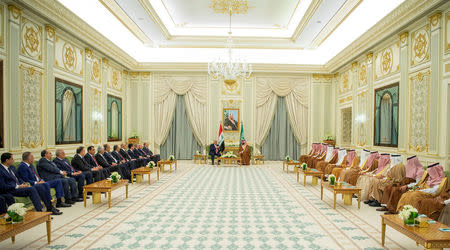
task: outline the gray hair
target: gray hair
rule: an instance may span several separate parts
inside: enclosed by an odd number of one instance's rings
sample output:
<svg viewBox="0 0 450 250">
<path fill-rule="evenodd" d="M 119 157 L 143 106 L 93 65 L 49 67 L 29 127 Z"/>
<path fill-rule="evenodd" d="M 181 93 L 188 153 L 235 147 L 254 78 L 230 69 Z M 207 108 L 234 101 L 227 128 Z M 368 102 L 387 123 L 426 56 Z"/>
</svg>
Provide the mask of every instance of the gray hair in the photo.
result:
<svg viewBox="0 0 450 250">
<path fill-rule="evenodd" d="M 31 152 L 24 152 L 22 155 L 22 160 L 24 161 L 28 160 L 29 156 L 30 158 Z"/>
<path fill-rule="evenodd" d="M 102 146 L 98 146 L 97 151 L 98 152 L 100 152 L 104 150 L 104 147 Z"/>
<path fill-rule="evenodd" d="M 64 151 L 62 150 L 64 149 L 56 149 L 55 154 L 58 158 Z"/>
</svg>

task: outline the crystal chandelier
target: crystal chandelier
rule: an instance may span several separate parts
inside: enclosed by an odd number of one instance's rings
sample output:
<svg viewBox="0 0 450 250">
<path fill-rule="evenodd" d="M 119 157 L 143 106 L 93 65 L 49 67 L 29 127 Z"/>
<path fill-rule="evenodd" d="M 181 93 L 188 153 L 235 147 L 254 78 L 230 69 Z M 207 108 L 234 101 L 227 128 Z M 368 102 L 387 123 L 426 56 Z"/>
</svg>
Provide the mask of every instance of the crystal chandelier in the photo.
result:
<svg viewBox="0 0 450 250">
<path fill-rule="evenodd" d="M 208 72 L 210 76 L 214 79 L 223 78 L 226 84 L 234 84 L 238 78 L 250 78 L 252 71 L 252 65 L 244 59 L 239 57 L 233 56 L 232 50 L 233 44 L 231 28 L 231 17 L 233 12 L 238 13 L 235 9 L 237 7 L 232 4 L 232 1 L 229 1 L 227 8 L 227 12 L 229 15 L 229 29 L 226 49 L 227 51 L 227 57 L 219 57 L 212 61 L 208 63 Z"/>
</svg>

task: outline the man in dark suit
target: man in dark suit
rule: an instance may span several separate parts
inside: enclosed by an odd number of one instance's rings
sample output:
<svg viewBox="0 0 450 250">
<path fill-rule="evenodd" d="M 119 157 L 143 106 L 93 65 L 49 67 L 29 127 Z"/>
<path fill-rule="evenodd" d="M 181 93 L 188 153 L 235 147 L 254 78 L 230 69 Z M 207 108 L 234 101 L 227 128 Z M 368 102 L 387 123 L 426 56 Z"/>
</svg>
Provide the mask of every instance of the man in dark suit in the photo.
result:
<svg viewBox="0 0 450 250">
<path fill-rule="evenodd" d="M 62 214 L 59 210 L 53 207 L 51 203 L 51 198 L 47 195 L 40 197 L 39 193 L 35 186 L 31 186 L 23 181 L 18 175 L 14 166 L 12 166 L 14 162 L 13 155 L 10 153 L 4 153 L 1 155 L 0 174 L 0 194 L 10 194 L 14 196 L 21 197 L 29 197 L 33 204 L 36 211 L 42 211 L 43 207 L 41 203 L 41 199 L 47 207 L 47 211 L 52 213 L 54 215 L 58 215 Z"/>
<path fill-rule="evenodd" d="M 127 170 L 120 167 L 116 164 L 113 165 L 108 162 L 105 156 L 105 150 L 103 146 L 99 146 L 97 149 L 97 153 L 95 156 L 95 158 L 98 164 L 104 168 L 109 170 L 111 173 L 114 172 L 118 172 L 124 179 L 128 179 L 130 182 L 130 176 L 127 175 L 127 171 L 124 170 Z"/>
<path fill-rule="evenodd" d="M 130 171 L 136 168 L 136 161 L 132 160 L 129 160 L 123 157 L 120 152 L 120 148 L 119 145 L 114 145 L 113 147 L 113 151 L 111 154 L 112 157 L 117 160 L 120 164 L 124 164 L 127 168 Z"/>
<path fill-rule="evenodd" d="M 159 160 L 160 162 L 160 155 L 158 154 L 153 154 L 153 152 L 149 149 L 149 145 L 146 141 L 146 144 L 145 142 L 142 149 L 146 154 L 146 155 L 150 156 L 150 159 L 155 162 L 155 165 Z"/>
<path fill-rule="evenodd" d="M 88 164 L 93 168 L 97 167 L 104 177 L 104 179 L 108 178 L 110 176 L 110 172 L 109 169 L 105 168 L 104 168 L 99 164 L 98 163 L 95 157 L 95 150 L 94 146 L 91 146 L 87 147 L 87 152 L 83 157 Z"/>
<path fill-rule="evenodd" d="M 217 140 L 215 140 L 214 139 L 213 144 L 210 145 L 210 149 L 209 153 L 210 157 L 211 155 L 212 165 L 214 165 L 214 159 L 216 156 L 220 157 L 221 155 L 219 151 L 219 146 L 217 144 Z"/>
<path fill-rule="evenodd" d="M 96 182 L 101 180 L 106 179 L 106 178 L 101 171 L 99 167 L 91 167 L 86 161 L 84 157 L 86 153 L 85 147 L 81 146 L 76 149 L 76 153 L 71 162 L 71 164 L 76 170 L 81 171 L 85 173 L 91 172 L 91 174 Z"/>
<path fill-rule="evenodd" d="M 88 171 L 87 170 L 84 174 L 82 171 L 77 170 L 72 166 L 71 166 L 66 158 L 65 150 L 61 149 L 57 149 L 55 153 L 56 157 L 53 161 L 57 166 L 59 169 L 66 172 L 68 176 L 73 178 L 76 180 L 78 189 L 78 193 L 81 194 L 83 193 L 83 188 L 85 184 L 85 180 L 88 185 L 92 183 L 93 183 L 92 172 Z"/>
<path fill-rule="evenodd" d="M 18 175 L 23 181 L 28 182 L 31 186 L 35 186 L 38 191 L 41 189 L 44 194 L 50 196 L 50 188 L 54 188 L 56 193 L 57 202 L 55 207 L 71 207 L 71 205 L 63 202 L 61 197 L 64 197 L 64 193 L 63 186 L 61 180 L 57 179 L 47 181 L 47 182 L 42 179 L 37 172 L 33 165 L 34 157 L 31 152 L 24 152 L 22 155 L 22 160 L 23 160 L 20 164 L 18 168 Z"/>
<path fill-rule="evenodd" d="M 0 214 L 6 213 L 7 211 L 7 206 L 9 206 L 15 203 L 14 197 L 10 194 L 9 193 L 7 194 L 0 194 Z"/>
<path fill-rule="evenodd" d="M 142 151 L 142 145 L 140 144 L 136 144 L 138 145 L 134 145 L 133 153 L 137 156 L 139 156 L 143 163 L 143 165 L 147 165 L 151 160 L 149 156 L 146 155 L 144 151 Z"/>
<path fill-rule="evenodd" d="M 67 176 L 67 172 L 60 170 L 56 165 L 56 164 L 51 161 L 52 153 L 48 150 L 41 150 L 41 157 L 42 157 L 39 161 L 37 165 L 37 169 L 40 174 L 41 178 L 47 181 L 58 179 L 61 180 L 64 189 L 65 199 L 66 203 L 72 204 L 76 202 L 83 201 L 82 194 L 78 193 L 77 183 L 76 183 L 75 179 Z"/>
<path fill-rule="evenodd" d="M 128 149 L 127 154 L 133 159 L 137 161 L 138 165 L 138 167 L 147 165 L 145 163 L 145 159 L 143 159 L 143 157 L 139 155 L 136 155 L 134 152 L 135 147 L 134 144 L 130 144 L 132 143 L 128 144 Z"/>
<path fill-rule="evenodd" d="M 123 142 L 121 145 L 120 151 L 119 152 L 123 158 L 124 158 L 129 161 L 133 161 L 137 160 L 130 156 L 127 151 L 126 144 Z M 136 167 L 138 167 L 137 165 Z"/>
</svg>

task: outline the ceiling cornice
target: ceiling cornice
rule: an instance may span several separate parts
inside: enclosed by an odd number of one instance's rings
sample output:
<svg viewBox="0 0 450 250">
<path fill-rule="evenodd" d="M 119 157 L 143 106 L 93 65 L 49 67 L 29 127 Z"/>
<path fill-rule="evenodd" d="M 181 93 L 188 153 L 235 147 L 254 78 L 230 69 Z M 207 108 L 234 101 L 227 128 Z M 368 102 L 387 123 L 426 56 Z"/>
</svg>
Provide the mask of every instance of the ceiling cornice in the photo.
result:
<svg viewBox="0 0 450 250">
<path fill-rule="evenodd" d="M 335 30 L 359 5 L 362 1 L 363 0 L 347 0 L 344 4 L 338 11 L 329 21 L 326 25 L 314 39 L 311 43 L 309 47 L 315 48 L 320 46 Z"/>
<path fill-rule="evenodd" d="M 404 2 L 381 20 L 366 32 L 348 46 L 338 53 L 338 54 L 325 64 L 325 68 L 330 72 L 334 72 L 344 65 L 352 61 L 360 55 L 371 50 L 374 46 L 395 33 L 400 31 L 410 22 L 439 4 L 445 2 L 440 0 L 409 0 Z"/>
<path fill-rule="evenodd" d="M 318 73 L 323 74 L 328 72 L 325 69 L 322 65 L 306 65 L 284 64 L 253 64 L 253 72 L 262 72 L 285 73 Z M 181 71 L 179 70 L 190 72 L 206 72 L 208 68 L 207 63 L 140 63 L 133 71 L 150 71 L 154 72 L 161 71 Z"/>
<path fill-rule="evenodd" d="M 123 25 L 139 39 L 142 43 L 152 45 L 153 43 L 137 25 L 123 10 L 114 0 L 98 0 L 102 5 L 120 21 Z"/>
<path fill-rule="evenodd" d="M 59 2 L 55 0 L 19 0 L 23 5 L 34 11 L 44 18 L 50 21 L 49 25 L 51 25 L 63 30 L 75 36 L 82 41 L 86 43 L 88 47 L 94 48 L 117 62 L 127 69 L 131 69 L 137 65 L 137 61 L 120 48 L 81 19 Z"/>
<path fill-rule="evenodd" d="M 153 7 L 150 3 L 149 0 L 138 0 L 141 5 L 150 17 L 154 22 L 160 29 L 161 32 L 166 39 L 169 40 L 173 37 L 172 36 L 165 26 L 164 24 L 157 13 L 156 12 Z"/>
<path fill-rule="evenodd" d="M 313 0 L 302 18 L 293 34 L 291 38 L 291 40 L 295 42 L 299 37 L 310 20 L 314 15 L 316 11 L 320 5 L 322 1 L 323 0 Z"/>
</svg>

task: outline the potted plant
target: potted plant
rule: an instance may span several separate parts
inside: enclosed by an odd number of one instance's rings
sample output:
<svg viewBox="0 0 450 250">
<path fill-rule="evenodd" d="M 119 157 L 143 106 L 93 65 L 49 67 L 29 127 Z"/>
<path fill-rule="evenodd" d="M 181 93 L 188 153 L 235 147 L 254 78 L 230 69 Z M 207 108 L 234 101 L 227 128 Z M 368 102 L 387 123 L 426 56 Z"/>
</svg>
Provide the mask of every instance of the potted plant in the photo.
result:
<svg viewBox="0 0 450 250">
<path fill-rule="evenodd" d="M 136 144 L 139 143 L 139 137 L 137 131 L 133 130 L 135 131 L 132 131 L 129 138 L 128 139 L 128 143 Z"/>
<path fill-rule="evenodd" d="M 112 172 L 110 176 L 111 180 L 112 183 L 114 184 L 118 183 L 118 182 L 121 178 L 120 174 L 117 172 Z"/>
<path fill-rule="evenodd" d="M 285 158 L 286 163 L 287 162 L 290 162 L 291 160 L 289 155 L 288 154 Z"/>
<path fill-rule="evenodd" d="M 174 155 L 170 155 L 168 158 L 169 161 L 174 161 L 175 158 Z"/>
<path fill-rule="evenodd" d="M 328 176 L 330 183 L 330 185 L 335 185 L 336 177 L 332 174 Z"/>
<path fill-rule="evenodd" d="M 307 165 L 308 164 L 304 163 L 301 165 L 304 172 L 305 171 L 307 170 Z"/>
<path fill-rule="evenodd" d="M 23 217 L 26 213 L 26 209 L 23 203 L 15 203 L 8 207 L 7 212 L 8 216 L 10 217 L 13 224 L 15 223 L 19 223 L 23 222 Z"/>
<path fill-rule="evenodd" d="M 327 134 L 324 138 L 323 142 L 333 146 L 335 146 L 335 141 L 334 136 L 333 136 L 329 134 Z"/>
<path fill-rule="evenodd" d="M 405 225 L 410 226 L 414 226 L 415 224 L 415 218 L 419 217 L 418 216 L 418 210 L 412 206 L 410 205 L 405 205 L 401 211 L 400 210 L 399 215 L 403 220 Z"/>
</svg>

